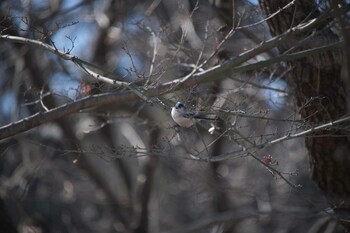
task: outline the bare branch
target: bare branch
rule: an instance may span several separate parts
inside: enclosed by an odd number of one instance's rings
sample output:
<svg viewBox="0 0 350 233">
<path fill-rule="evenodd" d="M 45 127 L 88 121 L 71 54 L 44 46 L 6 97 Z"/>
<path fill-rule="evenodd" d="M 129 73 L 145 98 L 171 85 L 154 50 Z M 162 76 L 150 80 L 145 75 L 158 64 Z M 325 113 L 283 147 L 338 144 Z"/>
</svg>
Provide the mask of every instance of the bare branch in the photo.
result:
<svg viewBox="0 0 350 233">
<path fill-rule="evenodd" d="M 284 141 L 294 139 L 308 135 L 313 133 L 317 131 L 323 130 L 345 122 L 350 121 L 350 116 L 346 116 L 334 121 L 333 121 L 314 127 L 312 127 L 308 129 L 298 133 L 293 134 L 289 134 L 271 141 L 265 143 L 254 145 L 248 148 L 242 148 L 244 149 L 229 152 L 219 155 L 213 157 L 203 158 L 197 159 L 199 160 L 209 162 L 217 162 L 229 159 L 235 158 L 244 154 L 248 153 L 249 151 L 258 149 L 261 150 L 281 142 Z"/>
<path fill-rule="evenodd" d="M 91 96 L 81 99 L 72 103 L 68 103 L 43 113 L 39 112 L 35 114 L 18 121 L 14 123 L 11 123 L 0 128 L 0 140 L 9 137 L 36 127 L 42 124 L 55 120 L 59 119 L 70 114 L 78 112 L 82 110 L 96 107 L 100 105 L 115 103 L 114 104 L 122 103 L 127 100 L 137 99 L 137 96 L 131 92 L 127 92 L 122 94 L 116 93 L 108 93 Z"/>
</svg>

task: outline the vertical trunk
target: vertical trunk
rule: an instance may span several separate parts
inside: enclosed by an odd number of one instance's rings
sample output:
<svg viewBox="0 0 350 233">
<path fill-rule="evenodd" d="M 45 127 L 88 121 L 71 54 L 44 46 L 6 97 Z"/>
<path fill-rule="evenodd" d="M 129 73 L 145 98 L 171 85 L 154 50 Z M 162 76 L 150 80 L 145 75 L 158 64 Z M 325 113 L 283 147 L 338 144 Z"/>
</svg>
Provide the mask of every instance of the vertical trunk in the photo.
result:
<svg viewBox="0 0 350 233">
<path fill-rule="evenodd" d="M 326 51 L 318 55 L 308 57 L 287 63 L 293 68 L 291 73 L 288 78 L 291 83 L 295 86 L 294 92 L 300 112 L 302 118 L 307 120 L 310 125 L 315 125 L 334 120 L 346 114 L 346 100 L 344 92 L 344 87 L 341 80 L 341 60 L 342 54 L 338 51 Z M 341 222 L 349 229 L 350 225 L 345 220 L 350 220 L 350 155 L 349 140 L 346 133 L 339 129 L 331 129 L 318 132 L 304 140 L 309 153 L 312 172 L 312 178 L 327 197 L 331 205 L 334 209 Z M 320 14 L 316 5 L 313 0 L 296 0 L 295 4 L 268 20 L 267 22 L 273 35 L 277 35 L 298 24 L 319 16 Z M 294 46 L 298 46 L 293 51 L 298 51 L 333 43 L 339 40 L 337 36 L 326 27 L 317 28 L 315 32 L 310 32 L 301 36 L 291 37 L 288 43 L 281 45 L 278 49 L 282 54 Z M 260 0 L 260 6 L 266 16 L 270 15 L 277 11 L 290 2 L 290 0 Z"/>
</svg>

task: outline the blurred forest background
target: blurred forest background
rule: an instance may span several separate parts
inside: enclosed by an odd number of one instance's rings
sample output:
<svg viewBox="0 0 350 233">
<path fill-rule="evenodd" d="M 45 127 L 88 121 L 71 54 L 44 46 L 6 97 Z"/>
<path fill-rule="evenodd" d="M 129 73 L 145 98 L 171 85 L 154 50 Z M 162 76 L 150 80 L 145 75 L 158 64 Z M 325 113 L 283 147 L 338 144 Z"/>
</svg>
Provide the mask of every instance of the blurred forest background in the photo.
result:
<svg viewBox="0 0 350 233">
<path fill-rule="evenodd" d="M 129 0 L 61 0 L 33 1 L 2 0 L 0 7 L 0 232 L 51 233 L 72 232 L 179 232 L 280 232 L 342 232 L 350 229 L 350 180 L 348 90 L 350 62 L 349 1 L 280 0 Z M 220 118 L 216 121 L 199 121 L 192 128 L 181 128 L 171 119 L 170 110 L 180 100 L 189 110 Z"/>
</svg>

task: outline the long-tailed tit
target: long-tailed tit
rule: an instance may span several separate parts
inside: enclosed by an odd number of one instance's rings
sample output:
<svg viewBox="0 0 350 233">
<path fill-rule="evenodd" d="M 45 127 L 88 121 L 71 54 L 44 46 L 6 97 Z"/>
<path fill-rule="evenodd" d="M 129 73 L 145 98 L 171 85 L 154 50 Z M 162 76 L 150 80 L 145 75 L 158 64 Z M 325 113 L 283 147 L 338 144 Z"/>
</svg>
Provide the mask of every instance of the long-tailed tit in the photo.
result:
<svg viewBox="0 0 350 233">
<path fill-rule="evenodd" d="M 187 127 L 191 127 L 196 121 L 196 119 L 212 120 L 216 120 L 215 119 L 203 117 L 198 114 L 199 113 L 188 111 L 185 107 L 181 102 L 177 102 L 173 108 L 172 106 L 171 115 L 173 119 L 179 126 L 189 128 Z"/>
</svg>

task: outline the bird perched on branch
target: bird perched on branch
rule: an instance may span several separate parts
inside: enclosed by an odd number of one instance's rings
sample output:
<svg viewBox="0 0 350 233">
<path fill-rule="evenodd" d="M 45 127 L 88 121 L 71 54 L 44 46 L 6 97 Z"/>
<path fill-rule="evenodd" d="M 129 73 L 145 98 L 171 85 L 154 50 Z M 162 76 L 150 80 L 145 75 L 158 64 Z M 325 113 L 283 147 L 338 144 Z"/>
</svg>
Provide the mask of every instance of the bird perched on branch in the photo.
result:
<svg viewBox="0 0 350 233">
<path fill-rule="evenodd" d="M 171 115 L 173 119 L 179 126 L 187 128 L 191 127 L 196 121 L 197 120 L 210 120 L 212 121 L 217 119 L 215 118 L 210 118 L 203 116 L 201 116 L 198 112 L 188 111 L 184 105 L 180 102 L 177 102 L 173 108 L 172 106 Z"/>
</svg>

